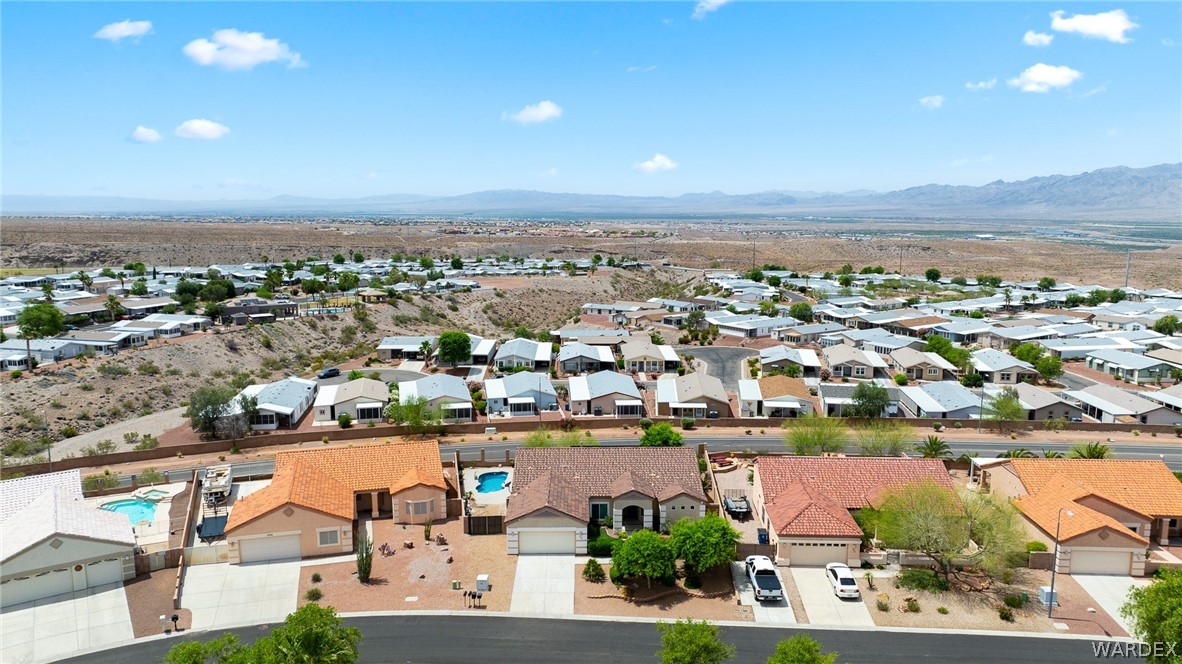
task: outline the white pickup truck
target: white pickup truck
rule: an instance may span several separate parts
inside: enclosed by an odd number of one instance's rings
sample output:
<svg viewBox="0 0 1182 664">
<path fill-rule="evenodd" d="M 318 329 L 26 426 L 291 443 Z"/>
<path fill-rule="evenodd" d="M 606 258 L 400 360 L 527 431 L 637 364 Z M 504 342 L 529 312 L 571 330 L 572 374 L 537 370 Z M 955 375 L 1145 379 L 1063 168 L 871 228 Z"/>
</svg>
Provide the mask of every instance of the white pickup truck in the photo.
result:
<svg viewBox="0 0 1182 664">
<path fill-rule="evenodd" d="M 745 559 L 745 570 L 754 590 L 756 600 L 760 602 L 783 600 L 783 588 L 776 572 L 775 566 L 767 556 L 750 556 Z"/>
</svg>

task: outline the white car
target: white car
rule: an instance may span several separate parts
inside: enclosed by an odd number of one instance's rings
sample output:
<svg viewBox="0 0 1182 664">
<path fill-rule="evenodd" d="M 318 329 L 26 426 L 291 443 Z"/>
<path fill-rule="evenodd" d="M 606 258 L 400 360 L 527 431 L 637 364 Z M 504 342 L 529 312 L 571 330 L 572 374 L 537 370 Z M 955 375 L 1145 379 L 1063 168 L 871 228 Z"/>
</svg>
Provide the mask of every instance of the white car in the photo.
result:
<svg viewBox="0 0 1182 664">
<path fill-rule="evenodd" d="M 830 563 L 826 565 L 826 576 L 836 596 L 840 598 L 856 598 L 860 596 L 860 592 L 855 579 L 851 570 L 847 565 L 840 563 Z"/>
</svg>

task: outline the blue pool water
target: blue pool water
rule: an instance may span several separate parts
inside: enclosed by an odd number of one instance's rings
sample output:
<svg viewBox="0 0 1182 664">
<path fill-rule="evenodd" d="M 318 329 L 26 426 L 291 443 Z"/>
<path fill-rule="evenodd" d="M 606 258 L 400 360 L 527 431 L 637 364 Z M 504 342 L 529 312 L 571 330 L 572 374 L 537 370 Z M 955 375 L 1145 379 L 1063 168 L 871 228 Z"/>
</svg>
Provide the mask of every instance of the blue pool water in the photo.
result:
<svg viewBox="0 0 1182 664">
<path fill-rule="evenodd" d="M 107 503 L 101 506 L 102 509 L 116 512 L 127 515 L 132 525 L 137 524 L 142 521 L 153 521 L 155 515 L 156 507 L 155 503 L 138 499 L 125 499 Z"/>
<path fill-rule="evenodd" d="M 508 472 L 499 471 L 495 472 L 484 473 L 477 478 L 478 485 L 476 491 L 479 493 L 488 493 L 502 490 L 508 477 Z"/>
</svg>

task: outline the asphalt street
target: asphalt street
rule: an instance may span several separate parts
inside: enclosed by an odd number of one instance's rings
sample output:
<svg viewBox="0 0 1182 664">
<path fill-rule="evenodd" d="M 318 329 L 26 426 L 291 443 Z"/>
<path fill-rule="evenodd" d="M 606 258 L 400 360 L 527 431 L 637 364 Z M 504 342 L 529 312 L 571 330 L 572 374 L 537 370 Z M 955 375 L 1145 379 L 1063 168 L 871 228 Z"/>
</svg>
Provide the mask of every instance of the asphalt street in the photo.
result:
<svg viewBox="0 0 1182 664">
<path fill-rule="evenodd" d="M 1096 381 L 1090 379 L 1070 372 L 1066 372 L 1056 380 L 1060 383 L 1068 390 L 1080 390 L 1096 384 Z"/>
<path fill-rule="evenodd" d="M 423 377 L 425 375 L 417 372 L 393 369 L 376 370 L 381 376 L 380 380 L 387 383 L 413 381 Z M 348 371 L 342 371 L 340 375 L 335 377 L 323 379 L 315 379 L 317 383 L 322 386 L 341 384 L 348 381 Z M 367 375 L 375 370 L 363 368 L 361 370 Z"/>
<path fill-rule="evenodd" d="M 394 616 L 347 618 L 346 624 L 360 628 L 364 634 L 359 661 L 365 664 L 470 664 L 627 664 L 659 661 L 660 638 L 653 623 L 518 618 L 474 615 L 460 616 Z M 762 664 L 774 651 L 776 643 L 805 630 L 827 650 L 840 653 L 839 661 L 850 664 L 907 664 L 925 662 L 948 664 L 1006 663 L 1057 664 L 1076 663 L 1095 659 L 1092 640 L 960 634 L 897 632 L 878 630 L 835 630 L 786 627 L 767 628 L 730 626 L 721 628 L 722 638 L 737 647 L 736 664 Z M 170 647 L 183 640 L 212 638 L 218 634 L 183 634 L 174 638 L 142 642 L 62 661 L 95 664 L 160 661 Z M 233 631 L 248 643 L 265 633 L 265 628 L 252 627 Z M 1143 659 L 1120 659 L 1124 662 L 1139 662 Z"/>
<path fill-rule="evenodd" d="M 719 378 L 728 391 L 737 391 L 737 378 L 742 375 L 742 364 L 750 357 L 758 355 L 758 351 L 744 348 L 719 346 L 674 346 L 678 353 L 691 355 L 707 364 L 706 374 Z"/>
</svg>

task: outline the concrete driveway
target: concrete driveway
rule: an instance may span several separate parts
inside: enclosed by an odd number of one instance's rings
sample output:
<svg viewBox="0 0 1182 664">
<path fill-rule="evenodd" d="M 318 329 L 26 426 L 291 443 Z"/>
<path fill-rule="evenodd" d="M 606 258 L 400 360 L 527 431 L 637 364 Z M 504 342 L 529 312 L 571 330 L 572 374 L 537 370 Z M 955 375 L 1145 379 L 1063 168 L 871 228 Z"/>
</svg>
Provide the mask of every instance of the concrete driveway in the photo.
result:
<svg viewBox="0 0 1182 664">
<path fill-rule="evenodd" d="M 732 574 L 741 605 L 752 607 L 753 616 L 756 623 L 778 624 L 796 624 L 795 616 L 790 604 L 786 599 L 776 602 L 759 602 L 755 599 L 754 590 L 745 572 L 743 563 L 735 561 L 731 563 Z"/>
<path fill-rule="evenodd" d="M 1150 585 L 1151 580 L 1121 575 L 1096 575 L 1084 574 L 1080 575 L 1072 574 L 1072 578 L 1100 605 L 1099 607 L 1111 616 L 1122 628 L 1126 633 L 1131 635 L 1130 627 L 1120 614 L 1120 608 L 1125 603 L 1129 590 L 1134 587 Z"/>
<path fill-rule="evenodd" d="M 181 605 L 192 612 L 192 630 L 196 631 L 270 622 L 279 622 L 296 609 L 301 563 L 297 560 L 291 561 L 238 565 L 222 564 L 200 565 L 189 567 L 185 574 Z"/>
<path fill-rule="evenodd" d="M 0 614 L 0 661 L 7 663 L 27 663 L 56 661 L 83 650 L 108 646 L 133 640 L 134 636 L 126 594 L 122 583 L 115 583 L 6 608 Z"/>
<path fill-rule="evenodd" d="M 738 390 L 737 382 L 741 375 L 743 363 L 752 356 L 758 356 L 758 351 L 741 347 L 709 346 L 675 346 L 676 352 L 690 355 L 706 364 L 706 374 L 720 379 L 726 389 L 733 391 Z"/>
<path fill-rule="evenodd" d="M 417 380 L 425 375 L 415 371 L 410 371 L 402 369 L 369 369 L 364 367 L 359 370 L 363 372 L 367 375 L 376 370 L 380 375 L 380 380 L 385 383 L 406 382 Z M 315 379 L 320 386 L 337 385 L 348 382 L 348 370 L 342 370 L 341 375 L 332 378 L 322 379 Z"/>
<path fill-rule="evenodd" d="M 574 615 L 575 570 L 576 560 L 574 555 L 519 555 L 510 608 L 510 612 L 515 613 L 543 615 Z"/>
<path fill-rule="evenodd" d="M 863 599 L 840 599 L 835 595 L 826 577 L 824 568 L 815 567 L 790 567 L 791 573 L 801 596 L 810 624 L 852 626 L 874 626 L 873 620 Z"/>
</svg>

